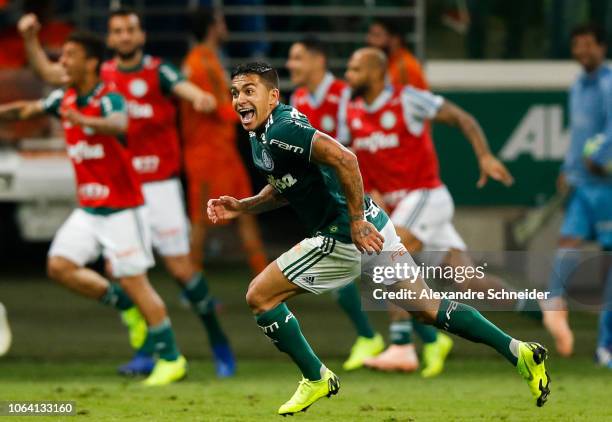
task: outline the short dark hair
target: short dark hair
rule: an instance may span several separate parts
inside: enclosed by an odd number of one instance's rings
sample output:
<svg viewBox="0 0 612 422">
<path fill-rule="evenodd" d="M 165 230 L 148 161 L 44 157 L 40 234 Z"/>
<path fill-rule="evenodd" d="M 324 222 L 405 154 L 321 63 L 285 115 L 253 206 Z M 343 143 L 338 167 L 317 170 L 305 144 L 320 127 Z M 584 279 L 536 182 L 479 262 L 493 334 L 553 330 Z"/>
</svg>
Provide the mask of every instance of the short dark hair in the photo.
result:
<svg viewBox="0 0 612 422">
<path fill-rule="evenodd" d="M 268 87 L 278 89 L 279 87 L 279 79 L 277 71 L 269 64 L 265 62 L 249 62 L 234 67 L 231 73 L 231 78 L 233 79 L 238 76 L 242 75 L 257 74 Z"/>
<path fill-rule="evenodd" d="M 87 58 L 93 58 L 98 60 L 97 71 L 99 69 L 105 57 L 106 47 L 104 41 L 99 36 L 94 33 L 85 31 L 75 31 L 68 36 L 66 42 L 73 42 L 82 46 L 85 52 Z"/>
<path fill-rule="evenodd" d="M 140 27 L 143 28 L 143 19 L 140 13 L 138 13 L 135 9 L 128 7 L 119 7 L 110 9 L 108 19 L 109 21 L 113 18 L 118 16 L 123 17 L 127 17 L 133 15 L 137 17 Z"/>
<path fill-rule="evenodd" d="M 318 54 L 322 55 L 326 60 L 328 56 L 328 51 L 326 46 L 319 38 L 312 36 L 308 36 L 304 38 L 295 43 L 303 45 L 308 51 Z"/>
<path fill-rule="evenodd" d="M 192 16 L 190 20 L 191 22 L 191 27 L 193 35 L 195 36 L 197 40 L 203 40 L 207 36 L 209 32 L 211 27 L 217 22 L 217 15 L 218 11 L 214 8 L 210 7 L 202 7 L 197 10 Z"/>
<path fill-rule="evenodd" d="M 575 37 L 583 35 L 592 35 L 596 41 L 599 45 L 603 45 L 607 44 L 606 36 L 606 32 L 600 25 L 593 23 L 585 23 L 577 26 L 573 28 L 570 39 L 573 40 Z"/>
<path fill-rule="evenodd" d="M 393 36 L 397 36 L 403 39 L 405 31 L 405 25 L 402 25 L 401 19 L 393 18 L 389 18 L 377 17 L 372 20 L 371 25 L 379 25 L 383 27 L 389 34 Z"/>
</svg>

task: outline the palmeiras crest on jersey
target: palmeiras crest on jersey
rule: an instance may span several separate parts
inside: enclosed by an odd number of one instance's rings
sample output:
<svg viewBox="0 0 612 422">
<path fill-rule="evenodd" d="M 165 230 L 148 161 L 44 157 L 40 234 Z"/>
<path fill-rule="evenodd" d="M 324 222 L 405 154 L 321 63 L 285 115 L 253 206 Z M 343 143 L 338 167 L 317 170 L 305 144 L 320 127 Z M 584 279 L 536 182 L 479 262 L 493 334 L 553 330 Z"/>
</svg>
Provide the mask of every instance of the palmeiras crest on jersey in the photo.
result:
<svg viewBox="0 0 612 422">
<path fill-rule="evenodd" d="M 321 122 L 322 129 L 326 132 L 332 132 L 335 128 L 336 125 L 333 117 L 327 114 L 322 117 Z"/>
<path fill-rule="evenodd" d="M 262 152 L 262 161 L 264 169 L 269 171 L 273 170 L 274 166 L 274 163 L 271 156 L 270 155 L 267 150 L 263 149 Z"/>
<path fill-rule="evenodd" d="M 383 113 L 380 119 L 380 125 L 385 129 L 390 129 L 394 127 L 397 121 L 396 117 L 393 112 L 389 111 L 385 111 L 387 112 Z"/>
<path fill-rule="evenodd" d="M 132 95 L 139 98 L 144 96 L 148 91 L 148 86 L 145 80 L 141 79 L 133 79 L 129 84 L 129 90 Z"/>
</svg>

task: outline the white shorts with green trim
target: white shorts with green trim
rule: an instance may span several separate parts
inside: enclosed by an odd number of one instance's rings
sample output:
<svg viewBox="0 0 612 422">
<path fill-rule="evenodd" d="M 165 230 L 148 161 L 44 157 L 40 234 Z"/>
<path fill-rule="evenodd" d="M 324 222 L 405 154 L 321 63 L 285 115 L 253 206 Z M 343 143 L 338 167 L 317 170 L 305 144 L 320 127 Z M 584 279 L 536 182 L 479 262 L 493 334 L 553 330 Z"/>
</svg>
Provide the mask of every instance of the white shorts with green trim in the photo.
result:
<svg viewBox="0 0 612 422">
<path fill-rule="evenodd" d="M 142 207 L 126 209 L 109 215 L 95 215 L 81 209 L 75 209 L 59 229 L 54 238 L 48 254 L 51 257 L 57 256 L 65 258 L 80 266 L 94 261 L 102 254 L 109 261 L 113 276 L 118 278 L 138 275 L 146 273 L 147 269 L 154 265 L 154 260 L 151 248 L 151 237 L 147 219 L 148 215 L 146 207 Z"/>
<path fill-rule="evenodd" d="M 383 251 L 391 253 L 367 255 L 359 252 L 353 243 L 344 243 L 329 237 L 321 235 L 305 239 L 280 256 L 276 261 L 281 271 L 291 282 L 312 293 L 319 294 L 338 289 L 353 281 L 357 280 L 361 275 L 362 267 L 367 268 L 374 265 L 393 265 L 400 255 L 412 265 L 415 264 L 396 233 L 392 222 L 388 221 L 381 232 L 385 240 L 383 247 Z"/>
<path fill-rule="evenodd" d="M 393 193 L 393 200 L 397 204 L 390 217 L 394 225 L 408 229 L 416 238 L 422 242 L 425 251 L 447 251 L 451 249 L 466 250 L 466 245 L 453 225 L 454 205 L 452 197 L 446 186 L 444 185 L 431 189 L 419 189 L 411 191 Z"/>
<path fill-rule="evenodd" d="M 162 256 L 167 257 L 188 255 L 190 251 L 189 230 L 189 222 L 186 215 L 181 184 L 178 179 L 174 178 L 160 181 L 144 183 L 142 189 L 149 215 L 149 222 L 151 230 L 153 248 Z"/>
</svg>

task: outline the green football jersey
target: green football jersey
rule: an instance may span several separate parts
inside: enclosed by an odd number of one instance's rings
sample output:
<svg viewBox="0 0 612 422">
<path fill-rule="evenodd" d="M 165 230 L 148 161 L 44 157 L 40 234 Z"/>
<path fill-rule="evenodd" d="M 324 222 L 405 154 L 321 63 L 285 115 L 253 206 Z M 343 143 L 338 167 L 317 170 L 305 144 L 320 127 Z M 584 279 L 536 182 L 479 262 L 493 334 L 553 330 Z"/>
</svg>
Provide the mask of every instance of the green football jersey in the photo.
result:
<svg viewBox="0 0 612 422">
<path fill-rule="evenodd" d="M 256 166 L 266 179 L 290 204 L 311 235 L 326 235 L 346 243 L 352 243 L 347 205 L 343 190 L 334 170 L 327 166 L 310 161 L 312 142 L 316 129 L 311 126 L 307 118 L 293 107 L 280 103 L 273 111 L 264 127 L 249 133 L 253 159 Z M 364 200 L 364 208 L 366 219 L 380 231 L 388 220 L 387 215 L 367 195 Z"/>
</svg>

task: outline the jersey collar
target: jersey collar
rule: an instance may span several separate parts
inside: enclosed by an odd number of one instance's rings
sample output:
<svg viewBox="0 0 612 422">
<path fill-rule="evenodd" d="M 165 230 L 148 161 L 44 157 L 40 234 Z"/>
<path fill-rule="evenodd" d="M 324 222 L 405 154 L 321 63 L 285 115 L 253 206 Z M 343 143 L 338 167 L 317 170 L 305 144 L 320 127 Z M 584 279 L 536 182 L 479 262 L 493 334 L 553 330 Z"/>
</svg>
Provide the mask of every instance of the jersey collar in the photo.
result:
<svg viewBox="0 0 612 422">
<path fill-rule="evenodd" d="M 83 107 L 88 104 L 91 98 L 95 96 L 100 92 L 103 87 L 103 83 L 102 82 L 98 82 L 94 88 L 89 92 L 87 94 L 81 95 L 77 95 L 77 97 L 76 102 L 78 107 Z"/>
<path fill-rule="evenodd" d="M 313 108 L 317 108 L 321 105 L 325 98 L 329 90 L 335 79 L 331 72 L 326 72 L 325 76 L 314 92 L 309 94 L 307 98 L 309 103 Z"/>
<path fill-rule="evenodd" d="M 374 113 L 381 109 L 391 98 L 393 95 L 393 86 L 387 85 L 375 100 L 369 105 L 364 102 L 363 106 L 366 112 L 370 113 Z"/>
<path fill-rule="evenodd" d="M 118 60 L 116 61 L 117 67 L 118 70 L 123 73 L 131 73 L 140 71 L 144 66 L 150 63 L 151 59 L 151 57 L 145 54 L 144 53 L 139 63 L 131 67 L 121 67 L 119 64 Z"/>
</svg>

